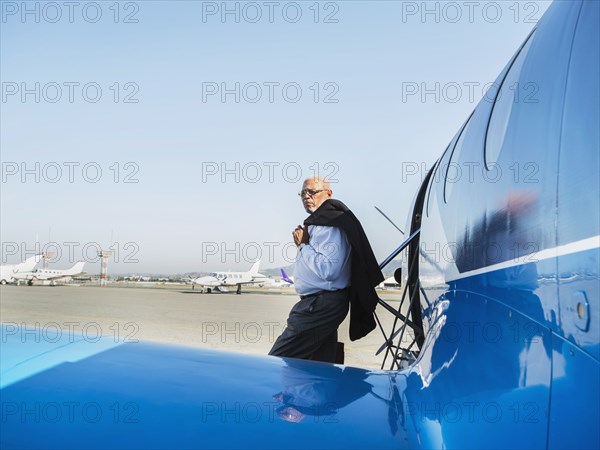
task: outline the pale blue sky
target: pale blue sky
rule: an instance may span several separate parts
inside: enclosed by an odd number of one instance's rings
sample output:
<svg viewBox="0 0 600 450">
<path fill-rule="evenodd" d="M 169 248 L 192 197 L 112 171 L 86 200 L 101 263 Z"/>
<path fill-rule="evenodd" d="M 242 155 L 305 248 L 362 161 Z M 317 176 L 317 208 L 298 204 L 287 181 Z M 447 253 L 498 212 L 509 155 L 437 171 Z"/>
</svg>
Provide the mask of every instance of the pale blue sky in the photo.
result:
<svg viewBox="0 0 600 450">
<path fill-rule="evenodd" d="M 0 220 L 4 262 L 18 262 L 25 249 L 32 249 L 37 236 L 41 244 L 58 241 L 63 255 L 54 267 L 66 267 L 71 259 L 92 259 L 96 242 L 107 248 L 112 235 L 121 256 L 109 264 L 112 274 L 138 272 L 167 273 L 213 270 L 247 270 L 260 248 L 264 268 L 288 265 L 294 251 L 286 252 L 292 229 L 306 217 L 297 196 L 302 180 L 318 167 L 325 174 L 335 173 L 334 195 L 348 204 L 362 221 L 380 261 L 399 244 L 401 237 L 373 208 L 377 205 L 402 227 L 422 174 L 402 178 L 403 163 L 431 166 L 484 93 L 482 86 L 496 78 L 550 2 L 475 2 L 469 19 L 469 2 L 320 2 L 277 2 L 271 24 L 265 2 L 227 2 L 229 8 L 240 7 L 240 23 L 233 16 L 205 15 L 223 2 L 121 2 L 116 24 L 114 2 L 98 2 L 103 17 L 91 24 L 98 9 L 81 1 L 69 23 L 69 8 L 58 1 L 62 17 L 54 24 L 57 9 L 44 3 L 27 2 L 29 10 L 39 9 L 39 24 L 34 13 L 21 17 L 22 2 L 2 2 L 1 33 L 1 156 L 3 167 Z M 232 90 L 240 82 L 240 103 L 230 94 L 223 103 L 219 95 L 203 96 L 210 87 L 225 85 Z M 442 97 L 406 95 L 408 87 L 435 89 L 436 82 Z M 96 85 L 103 91 L 96 104 L 85 100 L 80 88 L 88 83 L 87 100 L 94 98 Z M 34 89 L 39 82 L 39 104 L 33 93 L 21 98 L 21 88 Z M 259 6 L 264 16 L 256 23 L 248 23 Z M 290 100 L 299 85 L 303 96 L 294 104 Z M 252 104 L 257 85 L 262 88 L 263 98 Z M 275 85 L 273 102 L 268 101 L 268 83 Z M 87 272 L 99 272 L 99 263 L 88 263 Z M 22 182 L 22 164 L 33 170 Z M 234 172 L 221 179 L 223 164 Z M 303 12 L 299 21 L 290 23 L 296 10 Z M 477 83 L 472 99 L 466 84 Z M 103 171 L 96 183 L 91 183 L 98 167 Z M 128 13 L 138 23 L 122 23 Z M 68 163 L 74 168 L 72 184 L 69 180 Z M 435 12 L 421 16 L 423 5 Z M 338 23 L 322 23 L 327 14 Z M 69 82 L 73 87 L 73 102 L 69 101 Z M 218 168 L 219 173 L 210 176 L 205 170 Z M 123 183 L 126 174 L 138 183 Z M 287 99 L 280 88 L 289 83 Z M 328 93 L 337 103 L 323 102 Z M 63 96 L 54 103 L 59 85 Z M 124 103 L 127 94 L 138 103 Z M 457 99 L 453 84 L 462 87 Z M 140 262 L 123 262 L 125 255 Z"/>
</svg>

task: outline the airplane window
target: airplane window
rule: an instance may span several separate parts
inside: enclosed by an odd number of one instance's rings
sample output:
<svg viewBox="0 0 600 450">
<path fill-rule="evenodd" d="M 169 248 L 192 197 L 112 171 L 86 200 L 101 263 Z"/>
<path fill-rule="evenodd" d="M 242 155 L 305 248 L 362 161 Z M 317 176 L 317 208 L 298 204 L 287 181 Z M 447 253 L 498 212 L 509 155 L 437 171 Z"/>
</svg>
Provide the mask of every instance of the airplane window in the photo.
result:
<svg viewBox="0 0 600 450">
<path fill-rule="evenodd" d="M 485 162 L 487 170 L 491 170 L 492 166 L 497 161 L 504 143 L 505 137 L 514 104 L 515 105 L 520 102 L 526 102 L 529 94 L 531 94 L 531 88 L 535 89 L 535 86 L 529 86 L 527 82 L 521 82 L 519 80 L 524 61 L 533 41 L 534 32 L 530 36 L 527 42 L 522 48 L 503 81 L 500 87 L 497 91 L 495 100 L 488 126 L 485 145 Z"/>
<path fill-rule="evenodd" d="M 426 213 L 429 218 L 430 212 L 430 198 L 434 189 L 437 189 L 437 184 L 440 180 L 440 166 L 444 165 L 449 158 L 449 153 L 450 149 L 458 136 L 454 135 L 447 147 L 442 154 L 442 156 L 438 159 L 434 165 L 432 175 L 430 179 L 429 184 L 428 192 L 426 202 Z"/>
<path fill-rule="evenodd" d="M 451 192 L 454 185 L 460 179 L 460 175 L 456 170 L 456 163 L 453 163 L 453 158 L 455 154 L 460 154 L 460 150 L 464 142 L 473 113 L 471 115 L 467 120 L 460 133 L 460 136 L 455 145 L 452 151 L 447 167 L 446 167 L 441 170 L 445 170 L 444 195 L 444 202 L 447 203 L 450 197 Z"/>
</svg>

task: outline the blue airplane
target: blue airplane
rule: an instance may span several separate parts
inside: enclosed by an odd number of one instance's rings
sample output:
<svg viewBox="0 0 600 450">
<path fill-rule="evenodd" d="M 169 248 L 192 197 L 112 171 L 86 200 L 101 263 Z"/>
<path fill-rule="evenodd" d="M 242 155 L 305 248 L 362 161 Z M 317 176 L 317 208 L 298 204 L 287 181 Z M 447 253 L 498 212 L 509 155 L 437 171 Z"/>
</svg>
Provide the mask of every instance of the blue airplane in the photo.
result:
<svg viewBox="0 0 600 450">
<path fill-rule="evenodd" d="M 397 319 L 392 330 L 384 331 L 383 370 L 374 371 L 317 362 L 143 343 L 116 343 L 111 339 L 43 339 L 11 323 L 2 326 L 0 395 L 1 419 L 0 447 L 73 449 L 130 448 L 142 449 L 251 448 L 369 449 L 454 448 L 600 448 L 600 243 L 599 168 L 600 138 L 599 1 L 555 1 L 496 80 L 497 89 L 480 102 L 429 173 L 415 197 L 408 222 L 409 238 L 382 264 L 382 268 L 401 251 L 409 253 L 398 276 L 405 287 L 404 310 L 382 302 L 377 314 L 392 313 Z"/>
</svg>

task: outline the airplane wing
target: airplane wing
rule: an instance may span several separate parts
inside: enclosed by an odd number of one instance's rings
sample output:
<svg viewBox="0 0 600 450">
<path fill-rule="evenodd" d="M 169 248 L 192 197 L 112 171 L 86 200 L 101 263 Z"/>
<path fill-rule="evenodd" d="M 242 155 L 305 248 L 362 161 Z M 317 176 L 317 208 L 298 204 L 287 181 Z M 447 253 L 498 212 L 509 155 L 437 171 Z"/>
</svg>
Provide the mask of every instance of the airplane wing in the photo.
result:
<svg viewBox="0 0 600 450">
<path fill-rule="evenodd" d="M 52 276 L 44 276 L 44 278 L 42 279 L 49 280 L 57 280 L 67 278 L 75 277 L 87 274 L 87 272 L 78 272 L 80 273 L 70 274 L 63 274 Z"/>
<path fill-rule="evenodd" d="M 389 407 L 392 403 L 389 375 L 315 362 L 264 356 L 250 356 L 195 348 L 143 343 L 115 343 L 111 336 L 92 343 L 79 337 L 70 342 L 66 331 L 58 342 L 48 343 L 13 326 L 2 330 L 7 339 L 3 346 L 1 371 L 2 377 L 3 431 L 0 436 L 0 447 L 41 448 L 257 448 L 278 448 L 292 444 L 293 448 L 351 448 L 364 447 L 384 449 L 398 448 L 398 440 L 389 424 Z M 38 408 L 40 413 L 23 413 Z"/>
<path fill-rule="evenodd" d="M 254 285 L 259 284 L 264 282 L 262 281 L 252 281 L 254 280 L 248 281 L 233 281 L 229 282 L 226 280 L 221 284 L 215 286 L 217 287 L 221 286 L 222 287 L 232 287 L 246 285 Z"/>
<path fill-rule="evenodd" d="M 217 287 L 224 286 L 224 283 L 219 280 L 209 280 L 203 279 L 205 280 L 199 279 L 195 279 L 197 280 L 192 280 L 192 283 L 199 286 L 208 287 Z"/>
<path fill-rule="evenodd" d="M 542 386 L 516 387 L 516 381 L 499 390 L 487 392 L 486 403 L 481 404 L 483 382 L 475 382 L 481 375 L 477 372 L 463 384 L 459 380 L 465 373 L 458 360 L 462 358 L 469 368 L 476 367 L 480 354 L 458 353 L 448 359 L 430 359 L 435 376 L 429 377 L 418 368 L 402 371 L 374 371 L 298 359 L 248 355 L 172 345 L 116 341 L 113 336 L 92 339 L 66 332 L 53 339 L 43 339 L 15 324 L 4 324 L 2 328 L 3 344 L 0 365 L 3 428 L 0 438 L 0 448 L 77 449 L 107 448 L 232 449 L 311 448 L 362 449 L 449 448 L 542 448 L 546 442 L 547 420 L 543 421 L 543 409 L 534 411 L 538 420 L 533 422 L 515 421 L 514 410 L 519 401 L 534 407 L 547 404 L 547 389 Z M 453 390 L 438 381 L 446 370 L 461 389 L 453 396 Z"/>
</svg>

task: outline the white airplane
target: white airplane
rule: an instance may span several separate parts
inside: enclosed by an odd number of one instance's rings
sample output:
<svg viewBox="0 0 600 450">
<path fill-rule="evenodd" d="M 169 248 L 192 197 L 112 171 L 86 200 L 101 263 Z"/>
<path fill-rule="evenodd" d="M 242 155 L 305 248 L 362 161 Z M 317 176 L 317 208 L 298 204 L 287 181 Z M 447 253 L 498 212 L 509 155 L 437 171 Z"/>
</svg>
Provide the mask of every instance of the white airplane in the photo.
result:
<svg viewBox="0 0 600 450">
<path fill-rule="evenodd" d="M 38 269 L 27 272 L 20 272 L 14 275 L 14 278 L 18 281 L 24 280 L 30 285 L 32 285 L 34 281 L 44 281 L 49 280 L 51 285 L 54 285 L 55 281 L 61 279 L 75 277 L 84 274 L 83 269 L 86 261 L 79 261 L 70 268 L 68 269 Z"/>
<path fill-rule="evenodd" d="M 284 269 L 280 269 L 281 275 L 281 279 L 277 280 L 270 278 L 265 282 L 264 286 L 271 288 L 277 288 L 288 287 L 294 284 L 293 277 L 288 276 Z"/>
<path fill-rule="evenodd" d="M 388 278 L 387 278 L 378 285 L 377 288 L 386 290 L 389 289 L 393 290 L 396 289 L 400 289 L 400 285 L 393 276 Z"/>
<path fill-rule="evenodd" d="M 222 292 L 228 292 L 227 287 L 237 286 L 236 294 L 241 294 L 241 286 L 245 284 L 258 284 L 268 282 L 269 278 L 266 276 L 259 273 L 260 260 L 257 260 L 252 266 L 248 272 L 214 272 L 206 276 L 199 277 L 191 280 L 193 289 L 195 285 L 201 286 L 204 292 L 206 288 L 206 292 L 210 293 L 214 290 Z"/>
<path fill-rule="evenodd" d="M 288 287 L 291 285 L 290 284 L 283 280 L 278 280 L 271 278 L 269 278 L 266 282 L 259 284 L 259 286 L 269 288 L 279 288 Z"/>
<path fill-rule="evenodd" d="M 12 282 L 16 280 L 15 275 L 19 273 L 27 272 L 31 272 L 32 270 L 43 257 L 42 253 L 28 258 L 23 262 L 18 264 L 8 264 L 0 266 L 0 284 L 4 285 L 8 283 Z"/>
</svg>

